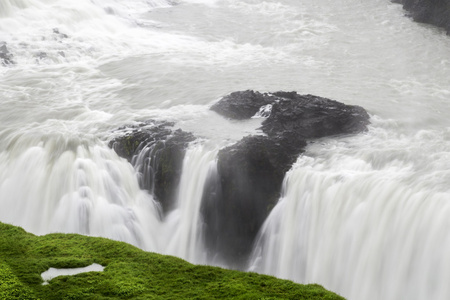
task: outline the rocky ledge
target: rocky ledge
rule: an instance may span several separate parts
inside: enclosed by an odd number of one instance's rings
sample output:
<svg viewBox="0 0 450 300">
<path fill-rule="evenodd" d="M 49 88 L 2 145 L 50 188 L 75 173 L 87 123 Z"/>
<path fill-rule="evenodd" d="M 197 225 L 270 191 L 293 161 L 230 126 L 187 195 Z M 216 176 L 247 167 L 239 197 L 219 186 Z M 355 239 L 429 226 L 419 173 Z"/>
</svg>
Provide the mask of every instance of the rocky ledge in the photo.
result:
<svg viewBox="0 0 450 300">
<path fill-rule="evenodd" d="M 152 193 L 155 199 L 159 201 L 164 211 L 169 210 L 175 201 L 176 192 L 180 179 L 185 152 L 187 147 L 195 138 L 192 134 L 181 130 L 172 130 L 171 127 L 175 124 L 170 122 L 159 122 L 150 120 L 137 125 L 121 128 L 120 131 L 125 131 L 124 134 L 110 141 L 109 146 L 120 156 L 127 159 L 134 167 L 138 173 L 140 177 L 139 181 L 141 188 L 145 189 Z"/>
<path fill-rule="evenodd" d="M 300 95 L 295 92 L 262 93 L 253 91 L 242 91 L 229 94 L 210 108 L 226 117 L 240 120 L 250 118 L 255 115 L 264 117 L 261 128 L 265 135 L 248 136 L 236 143 L 220 150 L 218 154 L 216 175 L 210 177 L 205 185 L 201 207 L 205 230 L 205 242 L 210 253 L 216 261 L 222 261 L 237 268 L 244 268 L 247 259 L 258 231 L 266 218 L 279 199 L 282 184 L 285 174 L 304 150 L 308 141 L 328 136 L 357 133 L 366 130 L 369 123 L 369 116 L 363 108 L 344 104 L 330 99 L 309 95 Z M 126 158 L 134 167 L 140 176 L 141 187 L 149 190 L 161 204 L 165 213 L 172 208 L 180 179 L 186 148 L 195 138 L 191 133 L 172 129 L 174 123 L 149 121 L 138 125 L 122 128 L 121 134 L 108 144 L 120 156 Z"/>
<path fill-rule="evenodd" d="M 225 117 L 237 119 L 249 118 L 261 111 L 268 116 L 262 123 L 261 129 L 268 136 L 248 136 L 235 144 L 220 150 L 218 157 L 218 172 L 213 184 L 209 184 L 206 188 L 203 201 L 203 214 L 206 225 L 206 242 L 214 255 L 221 254 L 223 259 L 230 263 L 242 264 L 249 254 L 255 237 L 262 224 L 279 198 L 282 184 L 285 174 L 303 151 L 308 141 L 319 138 L 343 134 L 353 134 L 367 130 L 369 116 L 363 108 L 344 104 L 336 101 L 311 95 L 300 95 L 295 92 L 262 93 L 251 91 L 230 93 L 210 108 Z"/>
<path fill-rule="evenodd" d="M 276 98 L 268 93 L 264 94 L 250 90 L 244 91 L 234 92 L 224 97 L 219 101 L 213 105 L 210 109 L 228 118 L 240 120 L 244 119 L 248 119 L 255 115 L 259 111 L 261 107 L 265 105 L 269 105 L 275 102 Z"/>
<path fill-rule="evenodd" d="M 392 0 L 393 2 L 402 4 L 404 9 L 408 11 L 408 15 L 414 19 L 417 22 L 425 23 L 437 26 L 445 29 L 448 35 L 450 32 L 450 0 Z"/>
</svg>

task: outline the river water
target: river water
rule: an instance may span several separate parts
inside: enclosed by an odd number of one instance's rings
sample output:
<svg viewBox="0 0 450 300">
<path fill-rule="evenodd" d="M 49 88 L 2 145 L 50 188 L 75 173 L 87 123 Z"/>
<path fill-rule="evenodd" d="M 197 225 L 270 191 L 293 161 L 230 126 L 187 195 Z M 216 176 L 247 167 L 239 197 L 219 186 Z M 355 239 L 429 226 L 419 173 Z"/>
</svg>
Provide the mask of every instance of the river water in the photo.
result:
<svg viewBox="0 0 450 300">
<path fill-rule="evenodd" d="M 322 139 L 310 145 L 286 176 L 280 201 L 262 227 L 248 269 L 304 283 L 319 283 L 351 300 L 450 299 L 450 122 L 450 39 L 439 29 L 415 23 L 405 17 L 401 7 L 386 0 L 266 0 L 1 0 L 0 5 L 0 38 L 14 56 L 15 65 L 0 66 L 0 220 L 21 226 L 34 233 L 73 232 L 122 240 L 150 251 L 176 255 L 195 263 L 218 263 L 207 259 L 203 245 L 200 201 L 204 183 L 214 169 L 218 149 L 249 134 L 258 133 L 259 119 L 240 122 L 227 120 L 208 110 L 209 106 L 227 93 L 249 89 L 264 91 L 290 90 L 313 94 L 364 107 L 370 113 L 372 122 L 368 132 L 360 135 Z M 140 189 L 135 169 L 106 146 L 120 126 L 150 119 L 175 121 L 177 126 L 202 138 L 189 148 L 184 164 L 177 207 L 163 219 L 159 206 L 148 193 Z"/>
</svg>

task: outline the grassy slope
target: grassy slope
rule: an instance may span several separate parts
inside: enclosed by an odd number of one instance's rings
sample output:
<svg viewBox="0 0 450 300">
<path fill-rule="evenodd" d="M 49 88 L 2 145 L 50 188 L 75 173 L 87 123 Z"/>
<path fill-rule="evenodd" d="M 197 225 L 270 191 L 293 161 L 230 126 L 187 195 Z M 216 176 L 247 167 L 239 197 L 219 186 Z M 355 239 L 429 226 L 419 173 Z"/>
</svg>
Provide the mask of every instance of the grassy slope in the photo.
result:
<svg viewBox="0 0 450 300">
<path fill-rule="evenodd" d="M 302 285 L 268 276 L 222 269 L 216 267 L 192 265 L 178 258 L 146 252 L 128 244 L 103 238 L 97 238 L 71 234 L 51 234 L 44 236 L 35 236 L 18 227 L 0 223 L 0 299 L 153 299 L 216 299 L 220 298 L 245 299 L 314 299 L 343 300 L 343 298 L 316 285 Z M 42 285 L 40 274 L 51 267 L 62 268 L 84 267 L 95 262 L 106 267 L 103 272 L 92 272 L 71 276 L 62 276 L 55 278 L 47 285 Z"/>
</svg>

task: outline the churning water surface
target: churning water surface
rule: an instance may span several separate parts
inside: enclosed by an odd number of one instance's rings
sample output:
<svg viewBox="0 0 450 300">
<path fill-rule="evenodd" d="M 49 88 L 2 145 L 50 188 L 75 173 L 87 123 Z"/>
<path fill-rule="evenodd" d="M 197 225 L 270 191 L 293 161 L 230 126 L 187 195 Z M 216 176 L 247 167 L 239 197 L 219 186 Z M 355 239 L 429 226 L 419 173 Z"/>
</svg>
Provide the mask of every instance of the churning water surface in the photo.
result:
<svg viewBox="0 0 450 300">
<path fill-rule="evenodd" d="M 257 131 L 259 119 L 242 122 L 226 120 L 207 109 L 221 96 L 237 90 L 252 89 L 262 91 L 292 90 L 331 98 L 345 103 L 363 106 L 372 115 L 369 131 L 361 135 L 323 139 L 311 145 L 286 176 L 281 199 L 261 229 L 248 269 L 306 283 L 317 282 L 351 300 L 450 299 L 450 139 L 449 99 L 450 95 L 450 39 L 439 29 L 415 23 L 405 17 L 401 7 L 386 0 L 323 0 L 309 1 L 287 0 L 128 0 L 2 0 L 0 4 L 0 40 L 5 42 L 16 64 L 0 67 L 0 220 L 21 226 L 34 233 L 71 232 L 108 237 L 129 242 L 147 250 L 176 255 L 197 263 L 208 263 L 203 245 L 199 210 L 203 184 L 214 166 L 218 148 Z M 203 138 L 188 149 L 183 171 L 190 175 L 182 177 L 177 207 L 163 221 L 160 217 L 160 208 L 148 193 L 140 189 L 134 169 L 106 146 L 118 127 L 147 119 L 169 120 Z"/>
</svg>

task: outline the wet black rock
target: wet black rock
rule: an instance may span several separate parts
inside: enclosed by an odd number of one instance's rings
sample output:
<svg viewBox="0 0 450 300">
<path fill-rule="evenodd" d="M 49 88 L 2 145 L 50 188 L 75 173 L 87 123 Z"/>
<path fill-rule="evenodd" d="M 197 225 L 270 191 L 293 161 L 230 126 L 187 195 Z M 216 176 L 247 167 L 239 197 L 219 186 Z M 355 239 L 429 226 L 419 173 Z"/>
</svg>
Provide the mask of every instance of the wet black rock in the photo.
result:
<svg viewBox="0 0 450 300">
<path fill-rule="evenodd" d="M 127 159 L 135 168 L 140 176 L 139 182 L 141 187 L 149 191 L 160 203 L 164 211 L 170 210 L 175 200 L 177 188 L 180 180 L 184 155 L 189 143 L 196 139 L 191 133 L 180 130 L 172 130 L 171 128 L 174 124 L 170 122 L 158 122 L 150 121 L 136 126 L 121 129 L 129 129 L 130 131 L 110 141 L 109 146 L 120 156 Z"/>
<path fill-rule="evenodd" d="M 119 132 L 124 132 L 124 134 L 115 138 L 109 142 L 109 146 L 120 156 L 127 159 L 131 163 L 134 156 L 136 156 L 141 150 L 145 146 L 159 141 L 163 141 L 172 133 L 171 129 L 166 127 L 171 127 L 175 124 L 171 122 L 163 122 L 149 121 L 134 125 L 126 126 L 118 129 Z"/>
<path fill-rule="evenodd" d="M 348 105 L 332 100 L 326 98 L 310 95 L 300 95 L 295 92 L 277 92 L 272 94 L 277 97 L 277 101 L 272 105 L 271 115 L 263 121 L 261 129 L 269 136 L 277 136 L 287 134 L 293 135 L 305 139 L 318 138 L 332 135 L 357 133 L 366 130 L 369 123 L 369 116 L 365 110 L 361 107 Z"/>
<path fill-rule="evenodd" d="M 284 175 L 295 161 L 298 155 L 306 145 L 305 141 L 297 140 L 295 151 L 290 151 L 295 147 L 287 147 L 281 139 L 259 136 L 247 136 L 237 143 L 219 151 L 218 158 L 218 177 L 215 181 L 216 186 L 207 186 L 205 191 L 202 212 L 206 225 L 206 240 L 208 248 L 213 253 L 220 253 L 223 259 L 232 264 L 242 265 L 252 247 L 253 241 L 258 231 L 271 210 L 278 201 Z"/>
<path fill-rule="evenodd" d="M 235 264 L 236 267 L 243 266 L 259 229 L 279 198 L 282 184 L 285 174 L 303 151 L 308 141 L 318 138 L 342 134 L 358 133 L 366 130 L 369 123 L 369 116 L 363 108 L 344 104 L 330 99 L 309 95 L 300 95 L 295 92 L 279 92 L 266 94 L 250 91 L 232 93 L 220 101 L 220 113 L 228 117 L 243 118 L 242 114 L 237 117 L 235 112 L 239 112 L 239 100 L 243 103 L 245 115 L 248 119 L 260 110 L 260 106 L 272 104 L 270 116 L 263 121 L 261 129 L 268 136 L 247 136 L 237 143 L 221 150 L 218 155 L 217 178 L 212 180 L 216 187 L 207 186 L 205 190 L 202 209 L 206 227 L 206 243 L 212 254 L 218 254 L 229 264 Z"/>
<path fill-rule="evenodd" d="M 272 96 L 266 93 L 261 93 L 249 90 L 245 91 L 234 92 L 224 97 L 219 101 L 212 106 L 210 109 L 228 118 L 235 119 L 248 119 L 255 115 L 259 110 L 262 106 L 273 103 L 276 99 Z"/>
<path fill-rule="evenodd" d="M 0 61 L 3 66 L 14 64 L 13 57 L 13 56 L 8 50 L 6 42 L 0 42 Z"/>
<path fill-rule="evenodd" d="M 437 26 L 445 29 L 448 35 L 450 32 L 450 0 L 393 0 L 393 2 L 402 4 L 404 9 L 408 11 L 408 15 L 414 19 L 417 22 L 425 23 Z"/>
<path fill-rule="evenodd" d="M 263 93 L 247 90 L 248 91 L 234 92 L 224 97 L 211 107 L 212 110 L 228 118 L 237 119 L 248 119 L 255 115 L 263 107 L 269 105 L 271 106 L 268 118 L 262 124 L 262 131 L 272 137 L 287 134 L 292 138 L 294 134 L 303 139 L 316 138 L 338 134 L 355 133 L 366 130 L 366 126 L 369 122 L 369 117 L 365 110 L 358 106 L 350 106 L 336 101 L 321 97 L 310 95 L 301 95 L 295 92 L 285 92 Z"/>
</svg>

